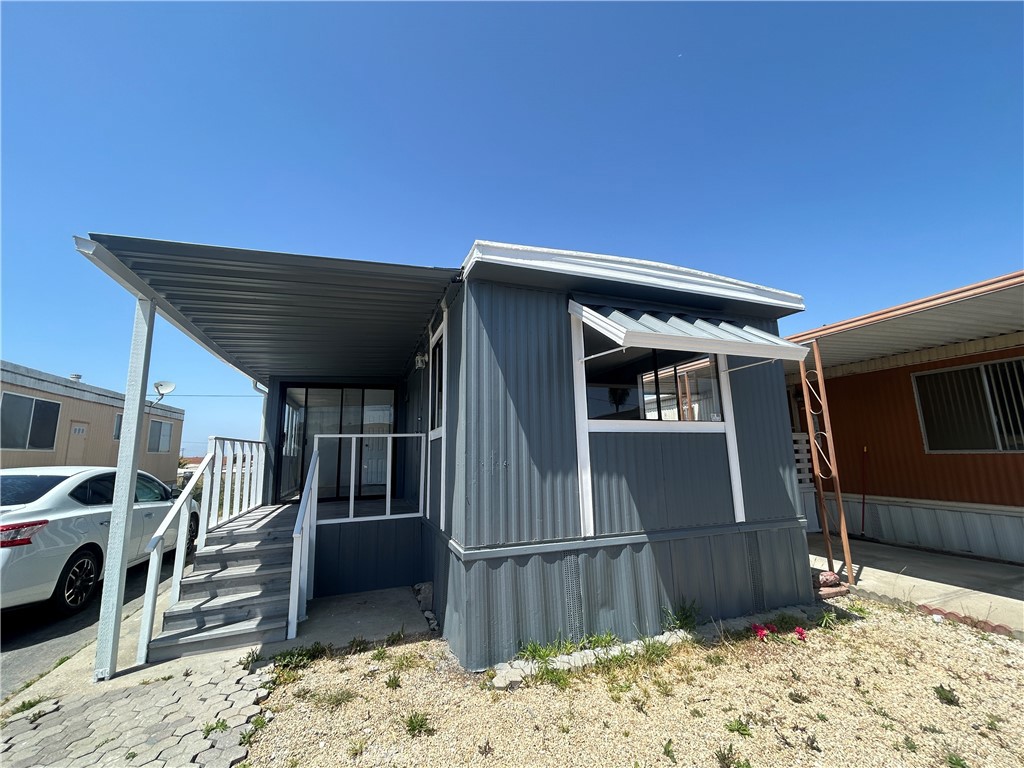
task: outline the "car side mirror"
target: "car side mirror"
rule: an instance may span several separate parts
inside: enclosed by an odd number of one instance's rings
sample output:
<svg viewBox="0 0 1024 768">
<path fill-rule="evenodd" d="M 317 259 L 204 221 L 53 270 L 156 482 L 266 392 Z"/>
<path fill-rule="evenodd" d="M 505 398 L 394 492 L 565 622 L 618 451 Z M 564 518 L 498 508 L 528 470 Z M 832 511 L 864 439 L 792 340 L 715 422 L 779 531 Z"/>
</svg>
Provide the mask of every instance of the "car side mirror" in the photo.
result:
<svg viewBox="0 0 1024 768">
<path fill-rule="evenodd" d="M 182 493 L 182 489 L 178 488 L 175 488 L 171 489 L 171 498 L 174 499 L 178 498 Z"/>
</svg>

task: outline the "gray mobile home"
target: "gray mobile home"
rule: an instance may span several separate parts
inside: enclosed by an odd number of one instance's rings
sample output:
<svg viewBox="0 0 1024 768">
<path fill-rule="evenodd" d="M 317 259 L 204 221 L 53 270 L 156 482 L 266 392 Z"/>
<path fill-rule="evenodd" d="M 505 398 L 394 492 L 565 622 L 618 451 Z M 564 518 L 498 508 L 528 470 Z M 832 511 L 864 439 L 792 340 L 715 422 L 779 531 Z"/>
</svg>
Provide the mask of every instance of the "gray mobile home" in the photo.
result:
<svg viewBox="0 0 1024 768">
<path fill-rule="evenodd" d="M 811 600 L 806 543 L 800 518 L 783 361 L 802 359 L 806 350 L 777 336 L 777 319 L 804 308 L 795 294 L 674 266 L 617 257 L 476 241 L 460 269 L 440 269 L 238 250 L 101 235 L 79 240 L 80 251 L 194 339 L 266 388 L 265 461 L 258 506 L 291 511 L 296 530 L 292 580 L 301 621 L 305 599 L 433 581 L 434 609 L 448 642 L 466 668 L 481 669 L 514 655 L 522 642 L 611 630 L 625 639 L 660 631 L 665 608 L 694 600 L 705 617 L 724 618 Z M 210 531 L 224 518 L 213 512 Z"/>
</svg>

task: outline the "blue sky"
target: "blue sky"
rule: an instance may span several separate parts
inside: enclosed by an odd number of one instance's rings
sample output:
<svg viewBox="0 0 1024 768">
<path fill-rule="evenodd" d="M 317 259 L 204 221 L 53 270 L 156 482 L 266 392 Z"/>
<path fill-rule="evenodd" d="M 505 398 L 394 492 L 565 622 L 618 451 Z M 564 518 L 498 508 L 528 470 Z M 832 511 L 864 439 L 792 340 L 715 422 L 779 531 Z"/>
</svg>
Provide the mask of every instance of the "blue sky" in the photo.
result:
<svg viewBox="0 0 1024 768">
<path fill-rule="evenodd" d="M 1019 3 L 717 4 L 385 4 L 9 3 L 2 4 L 2 356 L 8 360 L 124 390 L 133 300 L 74 250 L 71 236 L 92 231 L 331 256 L 455 267 L 477 238 L 609 253 L 684 265 L 801 293 L 809 309 L 783 322 L 782 331 L 792 333 L 1022 268 L 1024 249 L 1024 5 Z M 160 321 L 150 377 L 177 381 L 179 391 L 165 401 L 187 409 L 184 452 L 202 454 L 207 434 L 257 435 L 260 403 L 244 378 Z"/>
</svg>

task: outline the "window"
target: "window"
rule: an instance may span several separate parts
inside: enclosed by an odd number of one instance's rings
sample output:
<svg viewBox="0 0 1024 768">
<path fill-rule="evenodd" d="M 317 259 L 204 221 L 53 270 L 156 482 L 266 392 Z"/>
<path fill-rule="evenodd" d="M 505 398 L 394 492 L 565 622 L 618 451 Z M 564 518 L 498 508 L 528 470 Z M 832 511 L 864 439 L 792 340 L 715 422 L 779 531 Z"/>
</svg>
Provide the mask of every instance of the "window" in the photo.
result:
<svg viewBox="0 0 1024 768">
<path fill-rule="evenodd" d="M 61 403 L 5 392 L 0 403 L 0 445 L 3 449 L 52 451 L 54 449 Z"/>
<path fill-rule="evenodd" d="M 137 477 L 135 497 L 136 502 L 155 502 L 164 501 L 170 498 L 170 494 L 162 484 L 140 473 Z"/>
<path fill-rule="evenodd" d="M 723 420 L 719 388 L 716 356 L 685 352 L 638 348 L 621 349 L 604 337 L 588 328 L 584 328 L 584 354 L 589 357 L 585 364 L 588 420 L 719 422 Z"/>
<path fill-rule="evenodd" d="M 430 358 L 430 380 L 431 398 L 430 431 L 443 427 L 444 405 L 444 339 L 442 335 L 437 338 L 432 347 Z"/>
<path fill-rule="evenodd" d="M 166 453 L 170 451 L 172 424 L 169 422 L 155 420 L 151 420 L 150 424 L 147 450 L 151 453 Z"/>
<path fill-rule="evenodd" d="M 115 415 L 115 421 L 113 437 L 114 440 L 120 440 L 123 420 L 123 413 L 119 413 Z"/>
<path fill-rule="evenodd" d="M 936 452 L 1001 451 L 1024 451 L 1024 358 L 927 373 L 915 374 L 913 378 L 926 450 Z"/>
<path fill-rule="evenodd" d="M 111 505 L 113 501 L 115 475 L 111 473 L 93 478 L 80 484 L 69 494 L 72 498 L 87 506 Z"/>
</svg>

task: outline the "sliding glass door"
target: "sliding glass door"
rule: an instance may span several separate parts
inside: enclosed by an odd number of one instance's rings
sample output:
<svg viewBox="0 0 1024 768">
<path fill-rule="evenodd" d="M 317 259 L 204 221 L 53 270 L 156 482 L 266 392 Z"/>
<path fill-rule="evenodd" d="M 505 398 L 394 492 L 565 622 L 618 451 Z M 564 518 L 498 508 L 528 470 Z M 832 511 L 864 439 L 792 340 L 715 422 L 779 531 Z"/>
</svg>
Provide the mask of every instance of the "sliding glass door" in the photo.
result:
<svg viewBox="0 0 1024 768">
<path fill-rule="evenodd" d="M 283 393 L 280 498 L 287 501 L 300 495 L 312 457 L 314 436 L 318 434 L 361 434 L 365 436 L 355 441 L 355 472 L 353 477 L 352 439 L 323 439 L 320 444 L 319 498 L 326 499 L 370 498 L 384 496 L 387 480 L 386 440 L 371 435 L 385 435 L 393 432 L 394 416 L 394 390 L 352 387 L 287 387 Z"/>
</svg>

